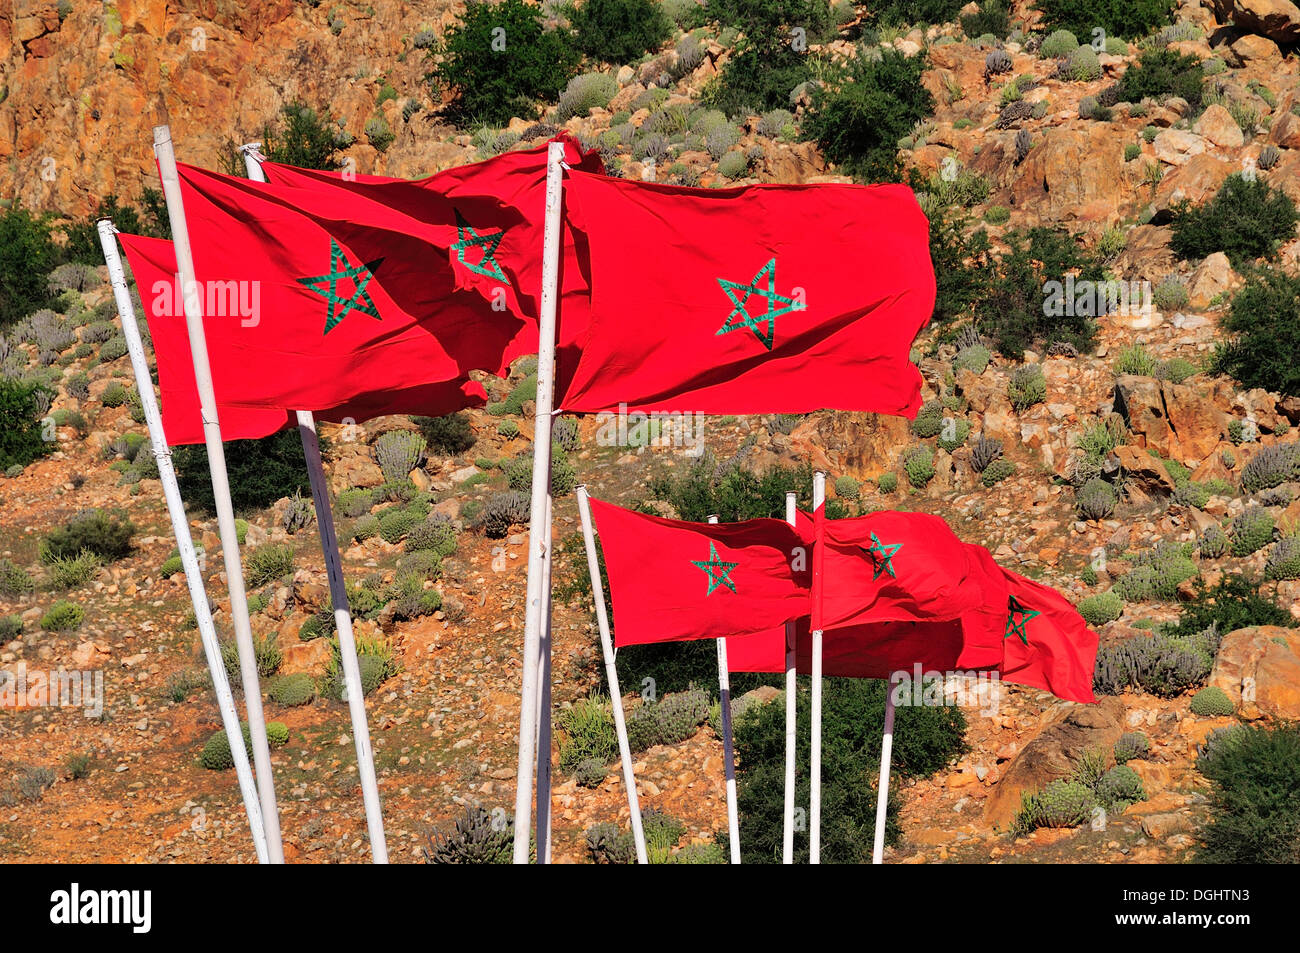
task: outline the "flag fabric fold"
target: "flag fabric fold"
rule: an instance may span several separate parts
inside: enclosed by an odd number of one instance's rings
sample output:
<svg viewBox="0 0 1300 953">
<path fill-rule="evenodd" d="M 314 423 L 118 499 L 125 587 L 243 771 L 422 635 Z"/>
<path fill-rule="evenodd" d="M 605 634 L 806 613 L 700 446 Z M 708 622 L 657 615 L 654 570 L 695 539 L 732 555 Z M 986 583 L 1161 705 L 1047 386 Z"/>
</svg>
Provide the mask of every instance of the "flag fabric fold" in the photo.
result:
<svg viewBox="0 0 1300 953">
<path fill-rule="evenodd" d="M 565 202 L 590 290 L 590 314 L 578 348 L 561 351 L 563 389 L 557 405 L 571 412 L 631 410 L 715 413 L 797 412 L 828 408 L 914 416 L 919 404 L 920 375 L 909 359 L 911 343 L 931 315 L 936 291 L 925 218 L 911 191 L 902 186 L 768 185 L 709 190 L 614 179 L 571 169 L 566 176 Z"/>
</svg>

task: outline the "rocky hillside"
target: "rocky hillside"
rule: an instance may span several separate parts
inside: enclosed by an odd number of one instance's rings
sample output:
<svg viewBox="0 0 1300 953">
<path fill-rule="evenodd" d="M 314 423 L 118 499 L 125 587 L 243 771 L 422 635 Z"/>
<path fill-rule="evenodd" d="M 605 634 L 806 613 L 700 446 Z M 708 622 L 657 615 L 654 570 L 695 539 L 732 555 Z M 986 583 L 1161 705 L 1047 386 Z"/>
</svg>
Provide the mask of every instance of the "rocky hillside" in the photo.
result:
<svg viewBox="0 0 1300 953">
<path fill-rule="evenodd" d="M 1225 241 L 1191 250 L 1187 208 L 1210 208 L 1222 191 L 1255 185 L 1300 201 L 1300 12 L 1284 0 L 1179 4 L 1169 23 L 1138 42 L 1109 39 L 1100 51 L 1042 27 L 1037 11 L 1015 4 L 1012 30 L 973 36 L 960 25 L 869 28 L 863 10 L 840 4 L 835 27 L 808 48 L 825 70 L 893 54 L 915 64 L 932 108 L 889 146 L 934 221 L 952 223 L 932 249 L 958 248 L 955 265 L 940 267 L 941 313 L 916 345 L 927 405 L 916 422 L 839 412 L 706 420 L 702 461 L 664 439 L 608 446 L 595 419 L 564 425 L 562 470 L 604 498 L 675 514 L 674 478 L 687 471 L 774 473 L 809 464 L 829 471 L 832 500 L 847 513 L 894 507 L 937 513 L 1007 566 L 1066 592 L 1103 637 L 1096 707 L 1006 685 L 994 712 L 964 705 L 966 747 L 934 774 L 901 781 L 897 860 L 1154 862 L 1191 858 L 1213 808 L 1203 753 L 1220 729 L 1300 719 L 1300 393 L 1244 384 L 1215 361 L 1262 261 L 1286 277 L 1300 274 L 1300 241 L 1290 235 L 1252 249 Z M 616 174 L 696 185 L 849 180 L 812 128 L 820 79 L 801 82 L 783 105 L 738 117 L 704 101 L 744 46 L 725 24 L 679 29 L 647 56 L 575 76 L 557 101 L 493 127 L 451 122 L 452 92 L 430 96 L 426 53 L 460 15 L 458 8 L 406 3 L 43 3 L 20 0 L 0 21 L 10 52 L 2 68 L 0 190 L 17 205 L 80 220 L 108 196 L 133 204 L 154 179 L 148 128 L 169 120 L 183 159 L 220 168 L 232 143 L 258 137 L 288 104 L 306 104 L 335 125 L 341 157 L 365 172 L 418 176 L 568 129 L 599 149 Z M 50 277 L 58 306 L 31 314 L 0 337 L 2 376 L 49 386 L 55 449 L 0 479 L 0 669 L 103 671 L 103 712 L 27 704 L 0 713 L 0 855 L 10 860 L 251 861 L 232 773 L 205 767 L 207 742 L 219 725 L 103 269 L 64 265 Z M 527 516 L 514 497 L 532 441 L 534 366 L 523 360 L 507 381 L 489 382 L 492 404 L 449 423 L 393 418 L 322 430 L 358 630 L 375 659 L 369 711 L 393 858 L 414 863 L 467 806 L 512 807 Z M 334 699 L 326 579 L 309 511 L 268 477 L 269 498 L 246 507 L 245 552 L 271 716 L 289 731 L 275 759 L 289 859 L 312 862 L 368 859 L 347 708 Z M 726 829 L 720 748 L 706 699 L 684 698 L 672 723 L 648 717 L 636 768 L 644 802 L 681 822 L 667 841 L 694 859 L 716 859 L 715 832 Z M 561 722 L 601 685 L 572 495 L 557 502 L 556 706 Z M 591 849 L 593 824 L 628 822 L 619 773 L 607 760 L 575 756 L 572 724 L 556 735 L 555 854 L 562 861 L 618 858 L 616 848 Z M 1098 308 L 1071 291 L 1059 328 L 1041 327 L 1053 275 L 1040 258 L 1014 256 L 1037 225 L 1070 242 L 1070 281 L 1124 281 L 1134 300 Z M 1196 95 L 1133 91 L 1140 64 L 1156 49 L 1197 63 Z M 89 509 L 132 524 L 127 546 L 51 559 L 51 547 L 82 532 Z M 197 505 L 190 513 L 219 627 L 229 622 L 215 521 Z M 969 292 L 980 273 L 1008 273 L 1013 260 L 1033 279 Z M 1005 317 L 1014 291 L 1038 325 L 1021 335 Z"/>
</svg>

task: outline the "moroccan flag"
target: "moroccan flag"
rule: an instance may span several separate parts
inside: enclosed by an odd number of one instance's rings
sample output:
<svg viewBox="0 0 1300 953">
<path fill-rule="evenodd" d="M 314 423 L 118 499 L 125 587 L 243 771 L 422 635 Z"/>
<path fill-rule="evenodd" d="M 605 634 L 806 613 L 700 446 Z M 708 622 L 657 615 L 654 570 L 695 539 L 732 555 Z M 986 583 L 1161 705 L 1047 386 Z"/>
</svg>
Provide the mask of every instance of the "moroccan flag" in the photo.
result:
<svg viewBox="0 0 1300 953">
<path fill-rule="evenodd" d="M 203 443 L 205 439 L 173 244 L 169 241 L 118 233 L 144 306 L 143 318 L 151 333 L 159 377 L 161 414 L 165 437 L 169 446 Z M 345 403 L 315 409 L 319 419 L 331 421 L 361 421 L 387 412 L 391 406 L 436 416 L 481 403 L 484 395 L 481 385 L 462 379 L 421 385 L 401 391 L 390 391 L 380 386 L 353 394 Z M 226 348 L 229 340 L 219 319 L 205 317 L 206 340 L 218 404 L 218 416 L 224 440 L 256 439 L 297 424 L 293 410 L 251 406 L 223 400 L 235 386 L 218 372 L 232 363 Z M 283 372 L 283 368 L 262 363 L 259 371 L 272 377 Z"/>
<path fill-rule="evenodd" d="M 119 233 L 117 237 L 123 246 L 146 313 L 141 316 L 150 332 L 158 371 L 161 417 L 168 446 L 203 443 L 205 439 L 184 312 L 175 307 L 176 261 L 171 241 Z M 267 436 L 295 423 L 294 414 L 284 410 L 240 407 L 218 403 L 218 414 L 224 440 L 253 439 Z M 157 305 L 161 295 L 169 296 L 165 316 L 150 312 L 150 304 Z"/>
<path fill-rule="evenodd" d="M 1086 703 L 1094 703 L 1093 682 L 1099 639 L 1070 602 L 1050 587 L 1003 569 L 1008 588 L 1006 634 L 1001 672 L 1004 680 L 1045 690 L 1063 699 Z"/>
<path fill-rule="evenodd" d="M 728 524 L 705 524 L 668 519 L 637 513 L 594 499 L 590 503 L 601 541 L 613 605 L 615 645 L 625 645 L 712 638 L 767 630 L 808 614 L 810 575 L 806 565 L 797 565 L 802 542 L 794 529 L 782 520 L 760 519 Z"/>
<path fill-rule="evenodd" d="M 477 290 L 489 303 L 529 319 L 507 350 L 506 359 L 537 352 L 545 207 L 547 143 L 537 147 L 513 151 L 416 180 L 301 169 L 264 160 L 262 170 L 273 184 L 327 192 L 332 189 L 409 217 L 412 231 L 440 248 L 454 273 L 456 288 Z M 571 354 L 586 326 L 589 289 L 577 259 L 572 227 L 562 218 L 560 286 L 561 298 L 557 347 Z M 564 144 L 567 165 L 596 175 L 604 172 L 598 151 L 584 151 L 573 137 L 562 132 L 554 139 Z"/>
<path fill-rule="evenodd" d="M 761 185 L 719 190 L 695 189 L 603 177 L 575 170 L 566 175 L 565 202 L 591 288 L 590 321 L 573 366 L 564 366 L 561 409 L 576 412 L 616 411 L 622 403 L 632 410 L 715 413 L 799 412 L 827 408 L 914 416 L 919 404 L 920 374 L 908 359 L 912 341 L 931 316 L 936 284 L 928 249 L 928 224 L 910 189 L 897 185 Z M 566 365 L 576 356 L 561 354 Z"/>
<path fill-rule="evenodd" d="M 350 200 L 346 191 L 278 187 L 222 175 L 182 164 L 179 168 L 197 280 L 205 300 L 205 318 L 223 342 L 214 359 L 213 377 L 224 382 L 217 399 L 222 403 L 319 411 L 339 406 L 364 393 L 391 393 L 395 400 L 375 403 L 374 412 L 441 414 L 457 409 L 414 403 L 402 397 L 455 380 L 463 385 L 473 369 L 499 373 L 505 369 L 507 349 L 527 320 L 494 308 L 478 293 L 455 289 L 455 277 L 440 250 L 413 231 L 409 217 L 362 200 Z"/>
</svg>

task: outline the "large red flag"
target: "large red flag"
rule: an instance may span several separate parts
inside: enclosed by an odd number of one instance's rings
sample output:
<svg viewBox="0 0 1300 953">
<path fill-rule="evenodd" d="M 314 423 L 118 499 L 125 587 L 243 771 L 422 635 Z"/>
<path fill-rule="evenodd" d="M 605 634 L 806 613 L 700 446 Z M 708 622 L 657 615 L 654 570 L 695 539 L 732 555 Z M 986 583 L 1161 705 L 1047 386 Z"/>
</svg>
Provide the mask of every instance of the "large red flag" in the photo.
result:
<svg viewBox="0 0 1300 953">
<path fill-rule="evenodd" d="M 201 413 L 172 242 L 118 233 L 140 293 L 146 323 L 151 333 L 158 370 L 162 421 L 166 440 L 169 446 L 204 443 Z M 359 421 L 397 409 L 437 416 L 484 402 L 482 385 L 466 380 L 437 381 L 394 392 L 383 387 L 382 381 L 372 382 L 372 389 L 355 393 L 341 404 L 316 408 L 317 418 L 329 421 Z M 234 385 L 220 376 L 218 369 L 231 365 L 226 349 L 229 339 L 217 319 L 205 318 L 205 333 L 218 403 L 218 416 L 224 440 L 260 438 L 297 423 L 292 410 L 245 405 L 221 399 L 233 391 Z M 274 376 L 283 368 L 265 363 L 260 366 L 262 373 Z"/>
<path fill-rule="evenodd" d="M 457 287 L 476 290 L 492 304 L 529 319 L 507 351 L 507 359 L 538 351 L 537 319 L 540 306 L 548 144 L 532 148 L 517 150 L 416 180 L 302 169 L 266 161 L 261 164 L 268 181 L 280 185 L 324 191 L 335 189 L 410 217 L 413 232 L 442 247 L 454 273 Z M 573 354 L 586 327 L 589 287 L 577 260 L 572 226 L 562 218 L 559 325 L 556 345 L 564 354 Z M 566 163 L 572 168 L 596 174 L 604 173 L 598 151 L 586 151 L 566 132 L 555 138 L 564 145 Z"/>
<path fill-rule="evenodd" d="M 694 189 L 602 177 L 574 170 L 566 176 L 565 201 L 591 287 L 591 315 L 576 365 L 565 368 L 566 385 L 557 406 L 577 413 L 628 409 L 712 413 L 800 412 L 828 408 L 914 416 L 919 404 L 920 374 L 909 360 L 911 343 L 931 315 L 936 291 L 925 218 L 910 190 L 902 186 L 762 185 L 720 190 Z"/>
<path fill-rule="evenodd" d="M 402 393 L 452 381 L 465 382 L 473 368 L 500 374 L 506 367 L 509 348 L 528 320 L 493 306 L 475 291 L 459 290 L 443 250 L 415 232 L 408 217 L 335 189 L 286 188 L 221 175 L 181 164 L 179 168 L 197 280 L 206 300 L 205 318 L 224 342 L 214 358 L 214 377 L 224 383 L 219 402 L 312 410 L 336 407 L 363 393 Z M 446 413 L 449 409 L 412 406 L 403 400 L 378 408 L 378 412 Z"/>
<path fill-rule="evenodd" d="M 709 638 L 761 631 L 808 614 L 809 573 L 805 562 L 800 566 L 802 542 L 794 529 L 781 520 L 761 519 L 729 524 L 701 524 L 641 514 L 594 499 L 590 502 L 601 541 L 613 607 L 616 646 Z"/>
</svg>

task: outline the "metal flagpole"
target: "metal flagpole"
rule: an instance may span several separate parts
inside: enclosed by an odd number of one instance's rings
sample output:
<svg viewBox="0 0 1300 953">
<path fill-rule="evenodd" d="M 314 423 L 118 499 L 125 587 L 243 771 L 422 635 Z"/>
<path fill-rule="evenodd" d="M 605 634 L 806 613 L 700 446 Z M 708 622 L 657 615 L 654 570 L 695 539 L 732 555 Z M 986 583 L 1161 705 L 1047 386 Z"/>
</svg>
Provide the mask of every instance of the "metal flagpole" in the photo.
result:
<svg viewBox="0 0 1300 953">
<path fill-rule="evenodd" d="M 127 347 L 169 515 L 176 540 L 218 706 L 227 738 L 234 739 L 243 735 L 225 668 L 169 449 L 164 433 L 152 382 L 115 238 L 115 229 L 110 219 L 99 219 L 97 228 Z M 259 864 L 268 862 L 268 847 L 255 782 L 246 749 L 242 744 L 231 744 L 230 749 Z"/>
<path fill-rule="evenodd" d="M 792 864 L 794 835 L 796 744 L 796 691 L 797 687 L 796 672 L 796 641 L 797 635 L 795 623 L 786 623 L 785 724 L 785 786 L 782 864 Z M 786 520 L 793 527 L 796 523 L 797 500 L 795 492 L 788 492 L 786 500 Z"/>
<path fill-rule="evenodd" d="M 389 863 L 382 813 L 348 598 L 314 417 L 310 411 L 297 411 L 296 415 L 307 467 L 323 557 L 327 571 L 343 669 L 346 699 L 348 703 L 373 863 Z M 261 183 L 267 180 L 256 155 L 260 143 L 248 143 L 242 147 L 248 178 Z"/>
<path fill-rule="evenodd" d="M 886 822 L 895 709 L 892 686 L 886 679 L 886 698 L 884 727 L 882 743 L 873 855 L 873 864 L 882 864 Z"/>
<path fill-rule="evenodd" d="M 820 864 L 821 779 L 823 631 L 819 626 L 811 631 L 811 735 L 810 758 L 810 864 Z M 812 501 L 817 532 L 815 537 L 812 561 L 813 575 L 811 596 L 814 604 L 813 618 L 821 625 L 822 569 L 824 538 L 824 512 L 818 512 L 825 504 L 825 472 L 817 471 L 814 476 Z"/>
<path fill-rule="evenodd" d="M 586 487 L 580 484 L 575 490 L 581 521 L 607 680 L 610 690 L 611 705 L 619 748 L 624 782 L 627 793 L 631 825 L 638 864 L 649 864 L 630 747 L 616 668 L 614 651 L 610 633 Z"/>
<path fill-rule="evenodd" d="M 730 860 L 731 864 L 741 864 L 741 856 L 738 821 L 737 788 L 735 772 L 730 690 L 726 638 L 716 639 L 721 719 L 724 749 L 724 768 L 728 822 Z M 718 515 L 709 515 L 708 522 L 715 525 L 718 521 Z"/>
<path fill-rule="evenodd" d="M 549 144 L 543 252 L 543 267 L 539 322 L 538 377 L 536 399 L 530 515 L 529 547 L 520 721 L 513 861 L 517 864 L 528 864 L 536 748 L 535 720 L 537 715 L 538 665 L 544 620 L 550 604 L 545 595 L 545 562 L 550 556 L 550 539 L 546 523 L 550 476 L 556 313 L 557 309 L 564 143 L 553 142 Z"/>
<path fill-rule="evenodd" d="M 269 863 L 283 863 L 283 850 L 271 762 L 241 562 L 201 308 L 170 129 L 167 125 L 153 127 L 154 146 L 169 217 L 179 277 L 182 284 L 185 317 L 196 379 L 226 575 L 245 698 L 258 790 L 268 847 Z M 236 737 L 231 738 L 231 748 L 237 747 Z"/>
<path fill-rule="evenodd" d="M 539 672 L 538 710 L 536 714 L 538 738 L 536 792 L 538 842 L 537 863 L 551 863 L 551 839 L 552 817 L 551 791 L 552 771 L 552 721 L 551 698 L 552 642 L 551 619 L 552 520 L 553 498 L 547 492 L 546 547 L 547 557 L 544 564 L 543 589 L 546 603 L 538 666 Z"/>
</svg>

